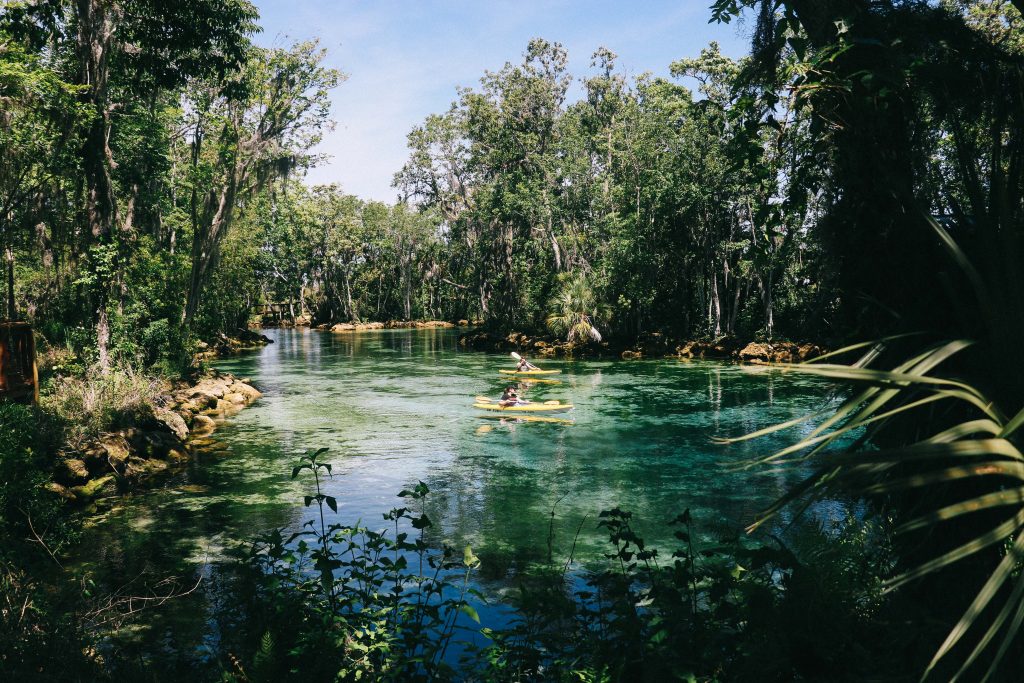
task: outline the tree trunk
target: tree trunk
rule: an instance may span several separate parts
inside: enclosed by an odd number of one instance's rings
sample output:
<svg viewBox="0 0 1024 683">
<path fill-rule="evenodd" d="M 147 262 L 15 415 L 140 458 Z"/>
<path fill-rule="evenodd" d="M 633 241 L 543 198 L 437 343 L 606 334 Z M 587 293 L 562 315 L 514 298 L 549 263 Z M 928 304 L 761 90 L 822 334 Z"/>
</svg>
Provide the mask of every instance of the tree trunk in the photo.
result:
<svg viewBox="0 0 1024 683">
<path fill-rule="evenodd" d="M 713 334 L 715 338 L 721 336 L 721 306 L 717 281 L 717 273 L 712 272 L 711 287 L 711 307 L 713 327 Z"/>
<path fill-rule="evenodd" d="M 8 319 L 12 321 L 16 318 L 15 292 L 14 287 L 15 283 L 14 270 L 15 259 L 14 254 L 13 247 L 9 246 L 6 249 L 7 279 Z"/>
<path fill-rule="evenodd" d="M 344 281 L 345 287 L 345 293 L 346 313 L 349 321 L 355 322 L 354 321 L 358 320 L 354 307 L 351 294 L 350 273 L 346 268 Z"/>
</svg>

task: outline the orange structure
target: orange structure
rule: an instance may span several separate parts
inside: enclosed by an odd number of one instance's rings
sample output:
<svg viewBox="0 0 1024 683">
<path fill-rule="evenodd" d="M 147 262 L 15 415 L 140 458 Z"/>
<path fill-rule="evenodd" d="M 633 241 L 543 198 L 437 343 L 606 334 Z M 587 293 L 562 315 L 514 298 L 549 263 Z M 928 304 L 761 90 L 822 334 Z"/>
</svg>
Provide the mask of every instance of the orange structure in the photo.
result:
<svg viewBox="0 0 1024 683">
<path fill-rule="evenodd" d="M 38 370 L 36 362 L 34 337 L 31 326 L 24 322 L 8 322 L 0 321 L 0 400 L 8 400 L 20 403 L 38 403 Z"/>
</svg>

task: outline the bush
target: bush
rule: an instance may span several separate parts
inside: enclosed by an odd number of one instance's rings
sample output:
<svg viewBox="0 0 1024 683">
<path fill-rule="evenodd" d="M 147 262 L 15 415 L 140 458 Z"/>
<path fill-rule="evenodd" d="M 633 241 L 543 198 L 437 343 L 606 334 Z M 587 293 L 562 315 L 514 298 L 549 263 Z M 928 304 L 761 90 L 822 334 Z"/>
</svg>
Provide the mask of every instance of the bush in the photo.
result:
<svg viewBox="0 0 1024 683">
<path fill-rule="evenodd" d="M 4 548 L 13 549 L 19 542 L 31 537 L 33 528 L 42 532 L 46 530 L 48 547 L 55 551 L 71 540 L 73 524 L 61 514 L 62 501 L 43 487 L 49 482 L 54 453 L 60 440 L 60 432 L 51 419 L 37 408 L 0 401 L 0 539 Z"/>
<path fill-rule="evenodd" d="M 74 445 L 103 431 L 134 424 L 151 415 L 154 402 L 166 387 L 163 381 L 145 375 L 128 366 L 113 368 L 104 375 L 95 365 L 81 377 L 69 376 L 58 376 L 51 381 L 42 399 L 43 408 L 68 426 L 67 440 Z"/>
<path fill-rule="evenodd" d="M 481 648 L 461 641 L 458 663 L 452 654 L 455 634 L 480 621 L 470 597 L 485 598 L 469 586 L 469 576 L 481 564 L 468 547 L 460 559 L 447 547 L 430 551 L 422 533 L 432 525 L 424 514 L 402 507 L 385 515 L 392 532 L 324 524 L 324 506 L 336 508 L 335 500 L 320 493 L 320 476 L 330 472 L 317 453 L 309 453 L 294 473 L 310 470 L 317 474 L 317 494 L 305 497 L 307 506 L 315 503 L 321 513 L 289 538 L 280 529 L 257 540 L 246 559 L 260 579 L 263 618 L 251 635 L 249 666 L 233 659 L 234 677 L 244 680 L 299 679 L 327 680 L 650 681 L 673 680 L 858 680 L 883 673 L 896 680 L 913 664 L 898 659 L 898 635 L 885 619 L 880 578 L 891 569 L 891 553 L 878 526 L 851 519 L 830 529 L 808 529 L 796 536 L 792 550 L 777 539 L 761 544 L 736 536 L 698 544 L 688 510 L 671 521 L 680 546 L 666 557 L 647 545 L 633 530 L 631 513 L 616 508 L 601 513 L 599 526 L 608 531 L 610 546 L 606 568 L 575 575 L 568 572 L 571 561 L 530 571 L 514 594 L 512 620 L 502 630 L 478 629 L 492 644 Z M 428 492 L 424 484 L 398 494 L 420 508 Z M 413 542 L 403 525 L 421 532 Z"/>
<path fill-rule="evenodd" d="M 99 660 L 87 646 L 86 637 L 76 616 L 51 602 L 46 592 L 30 578 L 29 574 L 0 556 L 0 679 L 11 681 L 91 681 L 100 680 L 102 673 Z"/>
</svg>

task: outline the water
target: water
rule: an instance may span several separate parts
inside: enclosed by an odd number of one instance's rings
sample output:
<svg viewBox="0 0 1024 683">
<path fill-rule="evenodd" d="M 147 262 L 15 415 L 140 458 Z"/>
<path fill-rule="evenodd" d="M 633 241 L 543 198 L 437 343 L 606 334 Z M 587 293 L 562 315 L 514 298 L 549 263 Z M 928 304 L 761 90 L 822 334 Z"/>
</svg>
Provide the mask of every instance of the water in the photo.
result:
<svg viewBox="0 0 1024 683">
<path fill-rule="evenodd" d="M 290 479 L 291 465 L 304 450 L 326 447 L 335 471 L 324 490 L 339 500 L 337 520 L 383 528 L 382 514 L 401 502 L 395 494 L 421 480 L 431 488 L 427 513 L 435 523 L 431 542 L 471 545 L 484 562 L 481 576 L 499 588 L 511 573 L 547 556 L 549 529 L 555 558 L 566 558 L 574 544 L 578 568 L 599 563 L 604 546 L 595 519 L 600 510 L 618 506 L 633 511 L 638 529 L 652 545 L 668 547 L 672 531 L 663 523 L 689 507 L 702 537 L 750 523 L 758 511 L 800 478 L 800 471 L 755 475 L 728 467 L 788 443 L 785 436 L 720 447 L 711 437 L 742 434 L 819 409 L 829 388 L 816 380 L 763 367 L 680 360 L 546 362 L 545 367 L 562 369 L 556 383 L 539 383 L 526 390 L 530 400 L 563 399 L 576 404 L 567 422 L 520 422 L 485 418 L 471 406 L 474 395 L 498 396 L 506 381 L 496 371 L 513 364 L 507 356 L 462 351 L 452 330 L 390 330 L 341 335 L 307 330 L 272 330 L 275 343 L 258 352 L 218 362 L 218 367 L 254 381 L 265 397 L 218 428 L 209 447 L 163 487 L 127 498 L 91 523 L 77 562 L 107 588 L 153 576 L 177 575 L 181 587 L 190 587 L 201 574 L 207 580 L 192 594 L 145 613 L 137 630 L 120 634 L 122 648 L 159 649 L 184 671 L 208 656 L 242 616 L 231 609 L 231 579 L 222 562 L 225 547 L 275 527 L 297 528 L 311 516 L 301 501 L 312 482 Z"/>
</svg>

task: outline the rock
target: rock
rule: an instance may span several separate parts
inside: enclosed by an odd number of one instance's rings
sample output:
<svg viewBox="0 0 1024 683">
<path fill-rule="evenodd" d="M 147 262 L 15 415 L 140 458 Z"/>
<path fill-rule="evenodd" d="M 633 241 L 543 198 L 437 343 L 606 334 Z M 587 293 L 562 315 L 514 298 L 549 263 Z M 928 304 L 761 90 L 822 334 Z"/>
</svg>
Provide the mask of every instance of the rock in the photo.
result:
<svg viewBox="0 0 1024 683">
<path fill-rule="evenodd" d="M 243 405 L 247 402 L 246 397 L 239 393 L 230 392 L 225 394 L 223 400 L 229 404 L 238 405 Z"/>
<path fill-rule="evenodd" d="M 239 382 L 235 382 L 230 387 L 230 391 L 237 394 L 241 394 L 248 402 L 254 401 L 262 396 L 261 392 L 247 383 Z"/>
<path fill-rule="evenodd" d="M 167 410 L 162 410 L 155 413 L 155 418 L 169 429 L 178 439 L 183 441 L 188 437 L 189 431 L 186 423 L 182 416 L 174 412 Z"/>
<path fill-rule="evenodd" d="M 197 389 L 191 393 L 189 402 L 193 404 L 197 410 L 201 410 L 215 405 L 219 397 L 206 391 Z"/>
<path fill-rule="evenodd" d="M 124 433 L 102 435 L 99 439 L 97 444 L 105 453 L 105 459 L 108 465 L 115 469 L 121 464 L 129 458 L 131 450 L 128 441 Z M 130 430 L 124 430 L 125 433 Z"/>
<path fill-rule="evenodd" d="M 215 379 L 210 380 L 204 380 L 197 385 L 193 396 L 198 393 L 201 394 L 208 394 L 218 399 L 222 398 L 225 392 L 225 387 L 224 383 Z"/>
<path fill-rule="evenodd" d="M 447 321 L 430 320 L 432 321 L 417 322 L 415 327 L 428 328 L 452 328 L 456 326 L 452 323 Z"/>
<path fill-rule="evenodd" d="M 75 494 L 67 487 L 55 482 L 50 482 L 45 485 L 46 490 L 53 492 L 61 498 L 70 502 L 74 502 L 76 498 Z"/>
<path fill-rule="evenodd" d="M 59 461 L 55 474 L 55 478 L 60 482 L 64 484 L 79 484 L 84 482 L 89 479 L 89 470 L 86 464 L 83 460 L 75 458 L 71 458 Z"/>
<path fill-rule="evenodd" d="M 171 450 L 178 449 L 183 446 L 183 442 L 173 434 L 155 431 L 148 431 L 143 433 L 142 442 L 137 450 L 138 455 L 148 459 L 161 459 L 166 458 Z"/>
<path fill-rule="evenodd" d="M 825 350 L 820 347 L 813 344 L 803 344 L 798 347 L 796 353 L 798 360 L 803 361 L 809 360 L 824 355 Z"/>
<path fill-rule="evenodd" d="M 195 416 L 192 421 L 191 431 L 194 436 L 204 436 L 213 432 L 216 427 L 215 421 L 209 416 L 200 414 Z"/>
<path fill-rule="evenodd" d="M 676 348 L 677 357 L 686 358 L 694 358 L 694 347 L 696 346 L 696 342 L 690 341 Z"/>
<path fill-rule="evenodd" d="M 355 330 L 369 330 L 384 329 L 384 324 L 380 322 L 369 322 L 365 323 L 357 323 L 353 326 Z"/>
<path fill-rule="evenodd" d="M 124 479 L 131 485 L 136 485 L 145 480 L 164 472 L 168 469 L 169 465 L 165 461 L 154 459 L 147 459 L 132 457 L 126 464 L 123 474 Z"/>
<path fill-rule="evenodd" d="M 334 325 L 330 329 L 330 331 L 335 333 L 342 332 L 354 331 L 356 328 L 354 324 L 348 323 L 339 323 Z"/>
<path fill-rule="evenodd" d="M 626 350 L 621 353 L 621 358 L 625 360 L 639 359 L 643 357 L 643 353 L 641 351 L 633 350 Z"/>
<path fill-rule="evenodd" d="M 742 361 L 749 361 L 754 360 L 767 361 L 772 359 L 773 350 L 770 345 L 761 343 L 751 342 L 741 349 L 738 354 L 738 358 Z"/>
<path fill-rule="evenodd" d="M 113 475 L 108 475 L 92 480 L 82 485 L 72 487 L 70 491 L 78 502 L 85 503 L 91 501 L 109 487 L 112 487 L 115 480 Z"/>
</svg>

